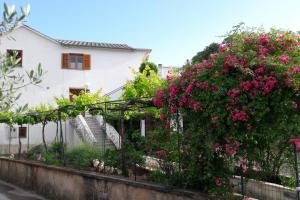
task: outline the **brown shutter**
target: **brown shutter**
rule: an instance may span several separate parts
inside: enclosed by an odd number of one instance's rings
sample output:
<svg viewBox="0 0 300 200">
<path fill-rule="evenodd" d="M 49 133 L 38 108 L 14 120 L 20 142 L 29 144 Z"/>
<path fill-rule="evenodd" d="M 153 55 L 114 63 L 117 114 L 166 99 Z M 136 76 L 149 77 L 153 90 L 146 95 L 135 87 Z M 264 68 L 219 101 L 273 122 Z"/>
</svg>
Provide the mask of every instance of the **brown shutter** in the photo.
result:
<svg viewBox="0 0 300 200">
<path fill-rule="evenodd" d="M 90 55 L 84 55 L 83 58 L 83 69 L 86 70 L 90 70 L 91 66 L 91 64 Z"/>
<path fill-rule="evenodd" d="M 66 53 L 63 53 L 62 56 L 62 68 L 64 69 L 68 69 L 70 65 L 70 55 Z"/>
</svg>

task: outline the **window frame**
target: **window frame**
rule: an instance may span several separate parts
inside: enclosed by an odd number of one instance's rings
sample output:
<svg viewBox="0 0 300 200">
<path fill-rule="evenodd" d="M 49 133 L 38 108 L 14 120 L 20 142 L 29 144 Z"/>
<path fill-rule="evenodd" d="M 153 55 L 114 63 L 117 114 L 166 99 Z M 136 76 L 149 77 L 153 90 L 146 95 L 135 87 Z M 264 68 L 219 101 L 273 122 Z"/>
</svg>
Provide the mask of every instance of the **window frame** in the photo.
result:
<svg viewBox="0 0 300 200">
<path fill-rule="evenodd" d="M 84 70 L 84 60 L 83 62 L 84 58 L 84 54 L 74 53 L 70 53 L 69 56 L 70 56 L 69 69 L 80 70 Z M 73 55 L 74 57 L 74 59 L 75 63 L 74 61 L 75 65 L 75 68 L 72 68 L 71 65 L 71 59 Z M 79 68 L 79 61 L 78 63 L 79 57 L 81 57 L 81 62 L 82 60 L 81 64 L 81 68 Z"/>
</svg>

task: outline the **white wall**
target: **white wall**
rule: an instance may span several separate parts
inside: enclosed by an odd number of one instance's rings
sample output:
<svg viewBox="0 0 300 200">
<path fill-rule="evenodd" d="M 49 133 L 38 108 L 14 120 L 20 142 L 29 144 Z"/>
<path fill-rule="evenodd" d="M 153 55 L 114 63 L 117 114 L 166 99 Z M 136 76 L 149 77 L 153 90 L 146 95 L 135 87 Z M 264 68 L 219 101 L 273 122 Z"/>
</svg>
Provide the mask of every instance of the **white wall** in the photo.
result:
<svg viewBox="0 0 300 200">
<path fill-rule="evenodd" d="M 37 67 L 39 62 L 42 64 L 42 68 L 47 72 L 40 87 L 30 86 L 25 88 L 19 102 L 22 104 L 28 103 L 30 107 L 42 103 L 49 104 L 53 104 L 55 95 L 69 97 L 69 88 L 84 88 L 87 84 L 90 92 L 95 92 L 101 88 L 103 89 L 103 94 L 107 93 L 125 84 L 127 80 L 133 78 L 130 67 L 137 70 L 146 54 L 147 50 L 131 50 L 109 49 L 97 48 L 75 47 L 70 48 L 64 47 L 59 44 L 36 33 L 31 31 L 24 27 L 20 27 L 9 35 L 15 39 L 0 38 L 0 52 L 5 54 L 7 49 L 23 50 L 23 65 L 22 69 L 29 70 Z M 61 53 L 82 53 L 91 55 L 91 70 L 74 70 L 61 68 Z M 41 143 L 41 126 L 38 125 L 30 130 L 31 143 Z M 4 144 L 8 143 L 4 126 L 0 124 L 0 143 Z M 50 123 L 47 127 L 47 133 L 49 140 L 55 136 L 55 128 Z"/>
</svg>

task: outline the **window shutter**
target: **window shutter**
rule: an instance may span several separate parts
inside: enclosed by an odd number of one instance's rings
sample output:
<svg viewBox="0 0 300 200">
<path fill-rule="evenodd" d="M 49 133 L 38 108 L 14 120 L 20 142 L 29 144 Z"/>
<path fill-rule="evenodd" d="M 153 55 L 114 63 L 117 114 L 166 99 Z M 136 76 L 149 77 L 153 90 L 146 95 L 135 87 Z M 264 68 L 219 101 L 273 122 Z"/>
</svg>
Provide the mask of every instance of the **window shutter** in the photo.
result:
<svg viewBox="0 0 300 200">
<path fill-rule="evenodd" d="M 63 53 L 62 56 L 62 68 L 64 69 L 68 69 L 70 65 L 70 55 L 66 53 Z"/>
<path fill-rule="evenodd" d="M 90 55 L 84 55 L 83 58 L 83 69 L 86 70 L 90 70 L 91 66 L 91 64 Z"/>
</svg>

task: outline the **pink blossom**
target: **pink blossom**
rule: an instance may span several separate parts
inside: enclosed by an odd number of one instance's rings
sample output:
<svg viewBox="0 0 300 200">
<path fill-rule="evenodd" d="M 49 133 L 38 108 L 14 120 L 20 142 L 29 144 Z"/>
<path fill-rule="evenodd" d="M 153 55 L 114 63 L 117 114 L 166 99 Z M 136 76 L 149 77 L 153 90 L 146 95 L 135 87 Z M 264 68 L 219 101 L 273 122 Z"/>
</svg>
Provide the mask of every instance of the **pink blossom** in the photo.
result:
<svg viewBox="0 0 300 200">
<path fill-rule="evenodd" d="M 250 42 L 251 40 L 251 38 L 243 38 L 243 43 L 245 43 L 245 44 Z"/>
<path fill-rule="evenodd" d="M 222 178 L 218 177 L 215 179 L 215 182 L 216 186 L 221 187 L 223 185 L 223 181 Z"/>
<path fill-rule="evenodd" d="M 289 57 L 286 53 L 278 57 L 278 60 L 283 64 L 287 64 L 290 62 L 290 58 Z"/>
<path fill-rule="evenodd" d="M 261 87 L 261 83 L 254 79 L 252 82 L 254 87 L 257 89 Z"/>
<path fill-rule="evenodd" d="M 228 45 L 226 44 L 220 44 L 218 49 L 219 49 L 220 52 L 224 52 L 228 50 Z"/>
<path fill-rule="evenodd" d="M 264 73 L 264 67 L 261 67 L 255 70 L 256 73 L 261 73 L 259 74 Z"/>
<path fill-rule="evenodd" d="M 230 98 L 233 98 L 240 94 L 240 90 L 238 89 L 232 89 L 228 91 L 227 94 Z"/>
<path fill-rule="evenodd" d="M 209 69 L 213 67 L 213 63 L 206 60 L 204 60 L 203 63 L 204 66 Z"/>
<path fill-rule="evenodd" d="M 240 83 L 240 88 L 245 91 L 249 91 L 250 90 L 252 85 L 249 81 L 245 81 L 245 82 Z"/>
<path fill-rule="evenodd" d="M 162 112 L 160 112 L 160 119 L 163 120 L 165 119 L 164 113 Z"/>
<path fill-rule="evenodd" d="M 232 147 L 230 144 L 225 144 L 225 148 L 226 152 L 229 156 L 233 156 L 237 153 L 240 143 L 241 142 L 235 141 Z"/>
<path fill-rule="evenodd" d="M 179 107 L 183 107 L 184 106 L 184 102 L 181 100 L 180 99 L 178 103 Z"/>
<path fill-rule="evenodd" d="M 218 151 L 220 148 L 220 144 L 218 143 L 214 143 L 213 145 L 213 149 L 216 151 Z"/>
<path fill-rule="evenodd" d="M 189 84 L 186 90 L 187 95 L 188 94 L 191 94 L 192 92 L 193 87 L 192 84 Z"/>
<path fill-rule="evenodd" d="M 178 109 L 173 105 L 171 105 L 170 109 L 172 113 L 177 113 Z"/>
<path fill-rule="evenodd" d="M 277 81 L 275 77 L 269 76 L 265 79 L 267 79 L 267 81 L 264 85 L 263 89 L 263 93 L 264 95 L 270 93 L 277 83 Z"/>
<path fill-rule="evenodd" d="M 220 55 L 217 53 L 212 53 L 214 54 L 210 54 L 210 58 L 215 59 Z"/>
<path fill-rule="evenodd" d="M 269 43 L 269 39 L 268 35 L 264 34 L 265 35 L 261 35 L 258 42 L 260 43 L 258 44 L 265 44 Z"/>
<path fill-rule="evenodd" d="M 238 110 L 239 109 L 235 109 L 231 115 L 233 121 L 246 121 L 248 120 L 248 116 L 247 116 L 246 112 Z"/>
<path fill-rule="evenodd" d="M 193 104 L 193 108 L 195 112 L 196 111 L 200 109 L 201 108 L 201 104 L 198 102 L 197 102 Z"/>
<path fill-rule="evenodd" d="M 299 74 L 300 70 L 299 71 L 299 67 L 292 67 L 291 72 L 294 74 Z"/>
<path fill-rule="evenodd" d="M 159 158 L 165 158 L 167 155 L 167 151 L 163 149 L 156 151 L 156 156 Z"/>
<path fill-rule="evenodd" d="M 172 81 L 173 79 L 173 75 L 170 73 L 167 74 L 167 79 L 168 81 Z"/>
<path fill-rule="evenodd" d="M 158 90 L 155 97 L 154 96 L 153 102 L 155 106 L 159 107 L 163 107 L 164 105 L 164 100 L 165 94 L 163 90 Z"/>
</svg>

